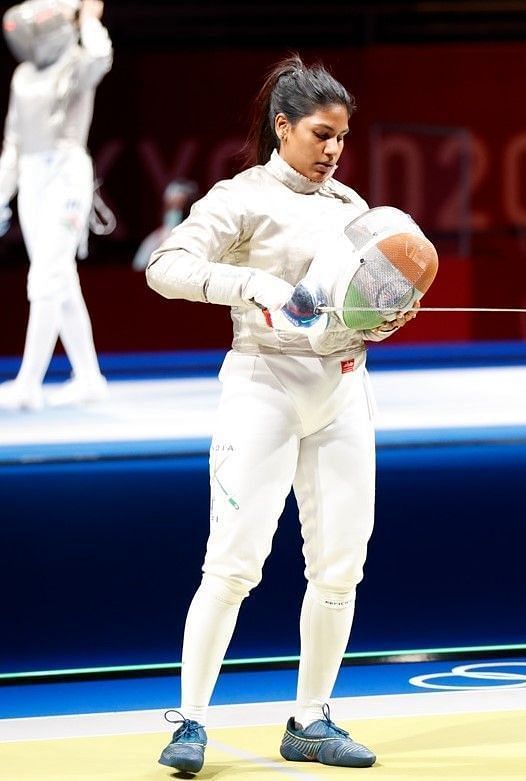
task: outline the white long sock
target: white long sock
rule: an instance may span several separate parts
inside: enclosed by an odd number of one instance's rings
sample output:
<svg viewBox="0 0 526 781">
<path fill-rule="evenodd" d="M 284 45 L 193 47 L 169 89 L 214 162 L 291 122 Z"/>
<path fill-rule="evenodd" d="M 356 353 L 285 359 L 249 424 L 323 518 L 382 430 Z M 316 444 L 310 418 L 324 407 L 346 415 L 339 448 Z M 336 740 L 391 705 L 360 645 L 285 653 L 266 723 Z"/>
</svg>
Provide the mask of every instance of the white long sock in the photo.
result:
<svg viewBox="0 0 526 781">
<path fill-rule="evenodd" d="M 91 322 L 80 288 L 72 293 L 62 304 L 60 322 L 60 338 L 73 368 L 75 378 L 86 383 L 99 379 L 100 371 L 94 343 Z"/>
<path fill-rule="evenodd" d="M 304 727 L 316 720 L 323 718 L 322 707 L 330 698 L 349 638 L 354 614 L 354 595 L 321 594 L 309 585 L 306 591 L 301 611 L 300 624 L 301 649 L 295 718 Z"/>
<path fill-rule="evenodd" d="M 60 312 L 60 304 L 52 299 L 42 299 L 31 302 L 22 363 L 17 378 L 17 383 L 28 389 L 38 388 L 42 383 L 53 354 L 58 336 Z"/>
<path fill-rule="evenodd" d="M 181 686 L 182 690 L 181 711 L 186 718 L 195 720 L 204 725 L 206 721 L 207 710 L 220 669 L 234 630 L 242 598 L 226 589 L 219 589 L 204 579 L 193 599 L 186 620 L 182 657 Z"/>
</svg>

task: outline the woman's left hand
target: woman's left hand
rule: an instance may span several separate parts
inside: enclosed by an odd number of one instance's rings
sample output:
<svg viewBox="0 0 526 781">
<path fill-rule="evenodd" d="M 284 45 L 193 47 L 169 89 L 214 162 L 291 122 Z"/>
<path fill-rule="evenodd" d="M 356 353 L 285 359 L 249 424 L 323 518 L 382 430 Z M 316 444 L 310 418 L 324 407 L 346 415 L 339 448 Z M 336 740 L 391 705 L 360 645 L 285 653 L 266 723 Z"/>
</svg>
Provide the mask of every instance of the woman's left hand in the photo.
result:
<svg viewBox="0 0 526 781">
<path fill-rule="evenodd" d="M 404 313 L 399 313 L 396 318 L 394 322 L 397 327 L 402 327 L 417 316 L 418 310 L 420 307 L 420 302 L 416 301 L 413 305 L 412 309 Z"/>
<path fill-rule="evenodd" d="M 412 309 L 404 313 L 398 313 L 395 319 L 391 321 L 387 321 L 373 330 L 383 332 L 388 332 L 403 327 L 408 322 L 416 317 L 421 304 L 417 300 L 414 304 Z"/>
</svg>

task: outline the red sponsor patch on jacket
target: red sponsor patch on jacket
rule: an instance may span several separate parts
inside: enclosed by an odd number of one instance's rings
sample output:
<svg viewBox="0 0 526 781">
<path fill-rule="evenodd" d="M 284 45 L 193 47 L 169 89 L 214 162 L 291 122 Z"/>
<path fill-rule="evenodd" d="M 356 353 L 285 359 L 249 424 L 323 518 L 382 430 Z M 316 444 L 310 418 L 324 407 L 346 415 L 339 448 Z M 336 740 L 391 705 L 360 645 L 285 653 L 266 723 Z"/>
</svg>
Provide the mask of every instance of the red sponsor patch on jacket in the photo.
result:
<svg viewBox="0 0 526 781">
<path fill-rule="evenodd" d="M 342 374 L 350 372 L 354 370 L 355 359 L 348 359 L 346 360 L 342 360 L 341 363 L 341 372 Z"/>
</svg>

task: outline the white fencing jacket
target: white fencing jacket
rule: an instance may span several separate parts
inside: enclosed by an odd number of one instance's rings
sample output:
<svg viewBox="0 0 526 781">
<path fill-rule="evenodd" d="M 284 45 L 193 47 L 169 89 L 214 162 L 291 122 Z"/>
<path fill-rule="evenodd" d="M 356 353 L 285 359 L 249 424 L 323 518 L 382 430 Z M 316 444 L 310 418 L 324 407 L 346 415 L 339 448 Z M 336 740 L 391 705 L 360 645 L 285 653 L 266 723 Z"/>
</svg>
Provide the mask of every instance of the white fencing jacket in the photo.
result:
<svg viewBox="0 0 526 781">
<path fill-rule="evenodd" d="M 270 327 L 262 311 L 242 298 L 240 291 L 248 269 L 261 269 L 295 285 L 304 277 L 317 250 L 336 232 L 342 233 L 346 224 L 368 209 L 368 205 L 354 190 L 332 179 L 322 183 L 313 182 L 294 170 L 274 151 L 268 164 L 254 166 L 231 179 L 218 182 L 203 198 L 194 204 L 187 219 L 174 229 L 167 240 L 153 253 L 146 273 L 148 284 L 163 296 L 201 302 L 207 302 L 206 291 L 218 264 L 227 264 L 238 269 L 239 285 L 232 284 L 229 300 L 234 329 L 233 348 L 242 353 L 281 353 L 293 355 L 325 355 L 360 356 L 365 353 L 364 340 L 380 341 L 392 332 L 350 331 L 333 316 L 322 337 L 317 339 L 315 351 L 307 336 L 307 329 L 299 328 L 291 332 Z"/>
</svg>

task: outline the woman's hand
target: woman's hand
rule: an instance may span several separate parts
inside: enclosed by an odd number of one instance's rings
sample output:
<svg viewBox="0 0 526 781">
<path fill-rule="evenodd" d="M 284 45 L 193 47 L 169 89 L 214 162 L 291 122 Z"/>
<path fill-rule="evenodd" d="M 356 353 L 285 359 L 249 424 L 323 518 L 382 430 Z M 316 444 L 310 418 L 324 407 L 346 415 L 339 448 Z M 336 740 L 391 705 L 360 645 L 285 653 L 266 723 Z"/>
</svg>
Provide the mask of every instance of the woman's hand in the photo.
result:
<svg viewBox="0 0 526 781">
<path fill-rule="evenodd" d="M 420 302 L 416 301 L 413 305 L 412 309 L 404 313 L 398 314 L 395 322 L 398 327 L 402 327 L 410 321 L 416 318 L 418 311 L 420 307 Z"/>
<path fill-rule="evenodd" d="M 420 302 L 416 301 L 413 305 L 412 309 L 404 313 L 398 313 L 395 319 L 391 321 L 387 321 L 383 324 L 373 330 L 380 332 L 388 332 L 402 327 L 417 316 L 418 310 L 420 307 Z"/>
<path fill-rule="evenodd" d="M 294 287 L 289 283 L 261 269 L 254 269 L 243 291 L 243 298 L 248 302 L 254 303 L 258 307 L 272 311 L 280 310 L 291 298 L 294 292 Z"/>
</svg>

